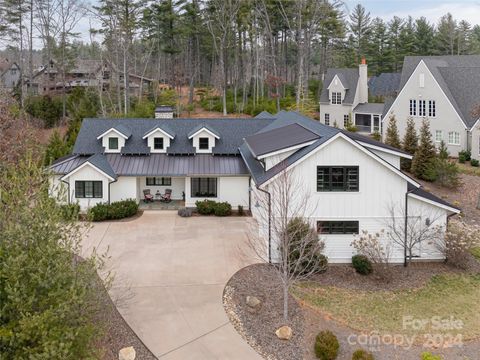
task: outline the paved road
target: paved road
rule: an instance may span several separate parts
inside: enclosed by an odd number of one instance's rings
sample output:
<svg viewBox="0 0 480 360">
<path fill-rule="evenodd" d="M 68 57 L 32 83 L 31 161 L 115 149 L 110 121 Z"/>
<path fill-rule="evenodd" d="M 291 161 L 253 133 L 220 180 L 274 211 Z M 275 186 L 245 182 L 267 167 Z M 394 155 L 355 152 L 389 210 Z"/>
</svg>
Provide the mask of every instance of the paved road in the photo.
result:
<svg viewBox="0 0 480 360">
<path fill-rule="evenodd" d="M 227 319 L 222 302 L 222 295 L 225 284 L 236 271 L 247 264 L 239 249 L 244 243 L 247 227 L 245 218 L 233 217 L 224 218 L 208 217 L 179 218 L 175 212 L 151 211 L 143 214 L 140 218 L 127 222 L 97 223 L 83 241 L 83 252 L 88 253 L 95 247 L 101 252 L 109 248 L 108 268 L 115 272 L 115 279 L 111 294 L 124 318 L 150 350 L 161 360 L 207 360 L 262 359 L 240 336 Z"/>
</svg>

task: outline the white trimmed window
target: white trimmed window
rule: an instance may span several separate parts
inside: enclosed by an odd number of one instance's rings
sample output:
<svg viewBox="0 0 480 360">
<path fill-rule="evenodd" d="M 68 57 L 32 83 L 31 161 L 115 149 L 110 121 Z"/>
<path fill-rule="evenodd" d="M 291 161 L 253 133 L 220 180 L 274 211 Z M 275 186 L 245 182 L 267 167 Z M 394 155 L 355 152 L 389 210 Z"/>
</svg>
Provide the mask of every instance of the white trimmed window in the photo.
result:
<svg viewBox="0 0 480 360">
<path fill-rule="evenodd" d="M 436 130 L 435 133 L 435 141 L 437 142 L 441 142 L 443 139 L 443 134 L 442 130 Z"/>
<path fill-rule="evenodd" d="M 344 128 L 346 128 L 349 122 L 350 118 L 351 117 L 347 114 L 348 115 L 344 115 Z"/>
<path fill-rule="evenodd" d="M 325 113 L 324 118 L 324 124 L 326 125 L 330 125 L 330 115 L 329 113 Z"/>
<path fill-rule="evenodd" d="M 426 115 L 426 100 L 419 100 L 419 116 L 425 117 Z"/>
<path fill-rule="evenodd" d="M 411 116 L 416 116 L 416 105 L 417 101 L 414 99 L 410 99 L 410 103 L 409 114 Z"/>
<path fill-rule="evenodd" d="M 451 145 L 460 145 L 460 133 L 456 132 L 449 132 L 448 135 L 448 143 Z"/>
<path fill-rule="evenodd" d="M 332 104 L 341 104 L 342 102 L 341 96 L 341 92 L 332 92 Z"/>
<path fill-rule="evenodd" d="M 429 100 L 428 116 L 431 117 L 436 117 L 436 105 L 435 100 Z"/>
</svg>

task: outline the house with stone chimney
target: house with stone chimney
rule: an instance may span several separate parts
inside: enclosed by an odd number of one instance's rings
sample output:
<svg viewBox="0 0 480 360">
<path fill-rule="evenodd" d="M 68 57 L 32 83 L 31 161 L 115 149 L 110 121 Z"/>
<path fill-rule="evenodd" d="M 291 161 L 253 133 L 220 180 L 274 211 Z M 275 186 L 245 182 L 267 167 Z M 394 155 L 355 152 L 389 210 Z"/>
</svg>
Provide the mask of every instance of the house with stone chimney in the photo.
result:
<svg viewBox="0 0 480 360">
<path fill-rule="evenodd" d="M 324 78 L 323 87 L 320 98 L 320 122 L 324 124 L 342 129 L 347 128 L 348 124 L 356 127 L 359 132 L 368 134 L 377 133 L 381 133 L 381 119 L 384 108 L 384 103 L 368 103 L 369 94 L 368 83 L 368 68 L 365 59 L 363 59 L 358 68 L 329 68 Z"/>
</svg>

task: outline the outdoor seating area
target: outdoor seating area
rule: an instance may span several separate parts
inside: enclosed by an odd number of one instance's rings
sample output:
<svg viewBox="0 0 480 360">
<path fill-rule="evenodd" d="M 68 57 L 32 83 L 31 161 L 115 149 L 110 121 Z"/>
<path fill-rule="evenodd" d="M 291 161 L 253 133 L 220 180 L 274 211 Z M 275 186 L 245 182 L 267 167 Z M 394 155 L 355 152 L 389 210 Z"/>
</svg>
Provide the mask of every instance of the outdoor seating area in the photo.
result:
<svg viewBox="0 0 480 360">
<path fill-rule="evenodd" d="M 139 204 L 139 210 L 178 210 L 185 207 L 185 201 L 181 200 L 170 200 L 169 202 L 165 202 L 158 200 L 154 200 L 146 202 L 143 199 Z"/>
</svg>

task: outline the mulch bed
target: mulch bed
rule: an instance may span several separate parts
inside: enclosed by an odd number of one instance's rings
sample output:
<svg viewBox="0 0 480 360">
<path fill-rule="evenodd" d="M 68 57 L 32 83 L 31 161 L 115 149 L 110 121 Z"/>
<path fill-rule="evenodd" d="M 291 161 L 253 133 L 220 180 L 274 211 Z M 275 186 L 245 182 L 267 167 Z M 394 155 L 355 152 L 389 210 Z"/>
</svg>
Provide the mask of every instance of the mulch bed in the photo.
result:
<svg viewBox="0 0 480 360">
<path fill-rule="evenodd" d="M 126 322 L 117 309 L 106 291 L 102 291 L 99 300 L 103 309 L 103 311 L 97 315 L 97 323 L 106 325 L 104 336 L 98 341 L 96 345 L 100 351 L 101 355 L 100 360 L 118 360 L 118 353 L 123 348 L 133 346 L 136 352 L 136 359 L 141 360 L 157 360 L 157 359 L 139 338 Z"/>
<path fill-rule="evenodd" d="M 225 287 L 224 296 L 224 307 L 233 325 L 243 338 L 258 352 L 267 359 L 291 360 L 296 359 L 302 359 L 303 355 L 304 331 L 304 324 L 303 311 L 293 297 L 289 297 L 289 319 L 286 323 L 283 318 L 283 295 L 279 277 L 270 265 L 262 264 L 255 264 L 242 269 L 233 276 Z M 289 341 L 279 340 L 274 332 L 283 325 L 289 325 L 293 331 L 293 336 Z M 254 296 L 260 299 L 262 303 L 258 310 L 252 313 L 246 302 L 246 296 Z"/>
</svg>

